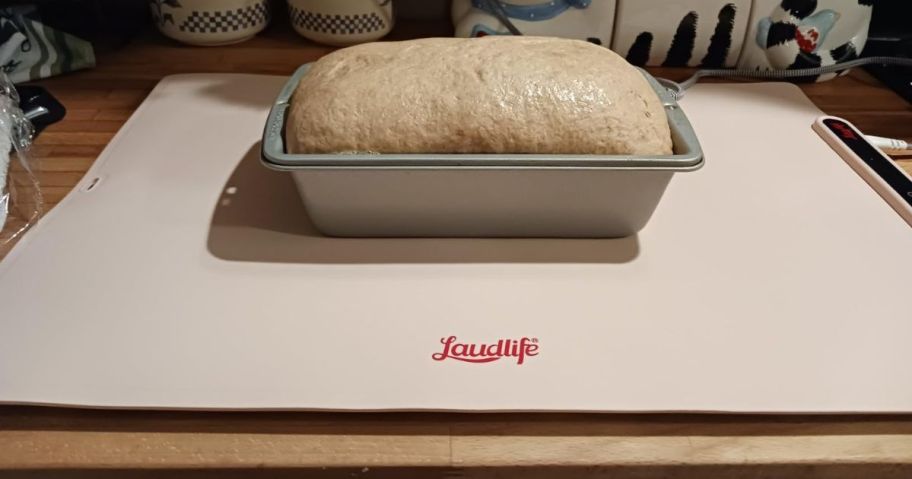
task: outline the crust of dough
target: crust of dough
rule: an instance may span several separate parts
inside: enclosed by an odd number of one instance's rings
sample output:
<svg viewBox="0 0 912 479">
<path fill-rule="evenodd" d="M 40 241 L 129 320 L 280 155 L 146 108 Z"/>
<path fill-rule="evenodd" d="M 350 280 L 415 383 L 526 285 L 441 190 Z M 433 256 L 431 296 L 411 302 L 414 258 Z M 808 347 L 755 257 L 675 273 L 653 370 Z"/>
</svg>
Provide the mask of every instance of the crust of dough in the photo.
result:
<svg viewBox="0 0 912 479">
<path fill-rule="evenodd" d="M 313 64 L 294 92 L 286 127 L 286 141 L 288 153 L 341 153 L 345 152 L 418 153 L 614 154 L 663 155 L 673 152 L 669 126 L 661 102 L 642 74 L 617 54 L 603 47 L 576 40 L 535 37 L 491 36 L 480 38 L 439 38 L 363 44 L 333 52 Z"/>
</svg>

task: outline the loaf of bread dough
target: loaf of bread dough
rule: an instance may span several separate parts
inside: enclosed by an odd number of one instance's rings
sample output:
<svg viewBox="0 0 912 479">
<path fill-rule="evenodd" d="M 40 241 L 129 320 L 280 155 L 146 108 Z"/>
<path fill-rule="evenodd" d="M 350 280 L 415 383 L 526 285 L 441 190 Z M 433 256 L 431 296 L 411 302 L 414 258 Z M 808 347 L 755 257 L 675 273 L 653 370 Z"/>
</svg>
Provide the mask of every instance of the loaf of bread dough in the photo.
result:
<svg viewBox="0 0 912 479">
<path fill-rule="evenodd" d="M 339 50 L 314 63 L 294 92 L 286 126 L 286 148 L 289 153 L 482 153 L 663 155 L 672 153 L 670 130 L 661 101 L 640 72 L 611 50 L 583 41 L 537 37 L 490 36 L 481 38 L 435 38 L 396 42 L 370 43 Z"/>
</svg>

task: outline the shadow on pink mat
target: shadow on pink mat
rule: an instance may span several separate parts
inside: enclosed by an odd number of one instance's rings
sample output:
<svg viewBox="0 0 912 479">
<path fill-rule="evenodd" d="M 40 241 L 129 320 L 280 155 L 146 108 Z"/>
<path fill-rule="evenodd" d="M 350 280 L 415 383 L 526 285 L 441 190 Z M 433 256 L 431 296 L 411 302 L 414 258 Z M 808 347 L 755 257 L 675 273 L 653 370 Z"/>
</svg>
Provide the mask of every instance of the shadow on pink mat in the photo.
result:
<svg viewBox="0 0 912 479">
<path fill-rule="evenodd" d="M 207 248 L 212 255 L 223 260 L 278 263 L 365 264 L 379 263 L 626 263 L 635 260 L 640 252 L 637 236 L 618 239 L 504 239 L 464 238 L 337 238 L 324 236 L 313 226 L 290 174 L 267 169 L 260 162 L 260 146 L 258 142 L 249 149 L 230 176 L 214 209 L 207 241 Z"/>
</svg>

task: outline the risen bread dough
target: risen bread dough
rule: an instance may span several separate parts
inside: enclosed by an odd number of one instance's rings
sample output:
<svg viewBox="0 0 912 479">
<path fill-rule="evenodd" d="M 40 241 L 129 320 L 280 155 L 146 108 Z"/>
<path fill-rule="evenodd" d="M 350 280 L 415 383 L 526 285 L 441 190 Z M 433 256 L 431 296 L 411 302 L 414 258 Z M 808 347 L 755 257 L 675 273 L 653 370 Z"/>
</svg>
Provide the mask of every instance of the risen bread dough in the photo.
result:
<svg viewBox="0 0 912 479">
<path fill-rule="evenodd" d="M 318 60 L 301 80 L 293 96 L 286 128 L 286 141 L 288 153 L 376 152 L 381 153 L 490 153 L 619 154 L 648 155 L 671 154 L 672 148 L 669 127 L 661 102 L 641 73 L 609 49 L 578 40 L 530 37 L 492 36 L 474 39 L 436 38 L 398 42 L 370 43 L 339 50 Z"/>
</svg>

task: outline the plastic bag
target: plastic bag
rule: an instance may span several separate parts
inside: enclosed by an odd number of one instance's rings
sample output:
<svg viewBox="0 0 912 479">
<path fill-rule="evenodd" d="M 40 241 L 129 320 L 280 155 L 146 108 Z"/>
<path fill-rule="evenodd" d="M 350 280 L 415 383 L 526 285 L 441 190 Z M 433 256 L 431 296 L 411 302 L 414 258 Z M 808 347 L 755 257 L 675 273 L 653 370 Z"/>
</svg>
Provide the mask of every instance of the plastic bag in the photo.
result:
<svg viewBox="0 0 912 479">
<path fill-rule="evenodd" d="M 43 201 L 36 173 L 37 166 L 27 153 L 34 134 L 33 126 L 19 107 L 19 98 L 15 87 L 5 74 L 0 73 L 0 252 L 3 247 L 26 231 L 41 215 L 43 208 Z"/>
</svg>

